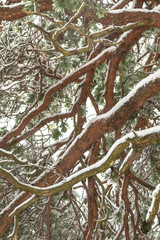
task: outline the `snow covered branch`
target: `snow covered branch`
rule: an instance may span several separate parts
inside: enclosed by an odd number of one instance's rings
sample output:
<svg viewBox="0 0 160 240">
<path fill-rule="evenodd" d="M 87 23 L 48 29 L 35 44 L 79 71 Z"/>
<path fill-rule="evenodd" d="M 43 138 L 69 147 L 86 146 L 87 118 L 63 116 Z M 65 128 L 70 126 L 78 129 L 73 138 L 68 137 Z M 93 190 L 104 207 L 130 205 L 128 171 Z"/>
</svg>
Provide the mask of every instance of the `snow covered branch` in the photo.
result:
<svg viewBox="0 0 160 240">
<path fill-rule="evenodd" d="M 147 214 L 146 219 L 147 222 L 152 222 L 154 219 L 159 209 L 160 201 L 160 184 L 158 184 L 152 194 L 152 202 Z"/>
<path fill-rule="evenodd" d="M 101 160 L 96 163 L 81 170 L 64 179 L 64 180 L 52 186 L 46 187 L 40 187 L 32 186 L 28 184 L 25 184 L 21 182 L 17 179 L 10 173 L 4 169 L 0 168 L 0 176 L 6 179 L 10 184 L 19 189 L 40 196 L 48 196 L 52 194 L 55 194 L 59 192 L 65 191 L 69 189 L 74 185 L 79 182 L 85 179 L 95 175 L 101 172 L 104 172 L 113 165 L 122 151 L 123 151 L 130 146 L 131 142 L 134 147 L 136 146 L 138 152 L 138 148 L 143 148 L 153 143 L 154 142 L 160 141 L 160 127 L 154 127 L 149 129 L 141 131 L 138 131 L 134 133 L 133 132 L 126 135 L 120 139 L 116 141 L 110 149 L 106 156 Z"/>
</svg>

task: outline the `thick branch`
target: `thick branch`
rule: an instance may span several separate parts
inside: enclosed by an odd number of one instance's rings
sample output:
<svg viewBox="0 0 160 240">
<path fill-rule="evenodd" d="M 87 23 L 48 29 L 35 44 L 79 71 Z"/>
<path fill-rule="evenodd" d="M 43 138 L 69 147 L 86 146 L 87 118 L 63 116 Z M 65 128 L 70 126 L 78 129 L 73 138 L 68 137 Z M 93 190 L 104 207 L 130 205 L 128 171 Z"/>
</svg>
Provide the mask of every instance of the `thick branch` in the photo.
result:
<svg viewBox="0 0 160 240">
<path fill-rule="evenodd" d="M 160 80 L 158 76 L 160 73 L 160 71 L 155 72 L 157 73 L 151 75 L 142 81 L 125 97 L 109 112 L 98 117 L 91 121 L 84 131 L 75 139 L 73 143 L 61 158 L 61 161 L 57 164 L 56 169 L 57 172 L 63 175 L 63 174 L 67 173 L 80 157 L 96 140 L 102 136 L 105 132 L 110 131 L 124 124 L 127 120 L 127 119 L 140 110 L 144 103 L 160 91 Z M 4 211 L 0 223 L 0 236 L 2 236 L 8 227 L 12 220 L 8 217 L 10 213 L 15 207 L 23 202 L 28 199 L 30 195 L 26 193 L 20 193 L 19 198 L 12 202 Z M 44 184 L 50 185 L 54 183 L 57 178 L 57 174 L 51 171 L 47 174 L 48 175 L 44 174 L 33 183 L 39 186 L 44 186 Z M 42 180 L 45 178 L 46 181 Z"/>
<path fill-rule="evenodd" d="M 147 222 L 152 222 L 154 219 L 158 211 L 160 202 L 160 184 L 158 184 L 156 188 L 153 192 L 152 197 L 152 202 L 147 214 L 146 219 Z"/>
<path fill-rule="evenodd" d="M 19 4 L 15 4 L 7 6 L 0 6 L 0 20 L 12 21 L 18 19 L 22 18 L 28 15 L 23 9 L 25 5 L 24 3 L 17 3 Z M 53 10 L 52 9 L 52 1 L 50 0 L 40 0 L 38 1 L 39 7 L 40 12 L 49 11 Z"/>
<path fill-rule="evenodd" d="M 16 136 L 17 136 L 23 131 L 26 126 L 31 120 L 31 119 L 37 115 L 41 112 L 45 110 L 49 105 L 50 104 L 52 95 L 61 90 L 69 84 L 90 70 L 95 69 L 95 68 L 106 60 L 106 58 L 110 57 L 115 49 L 115 47 L 111 47 L 111 48 L 105 50 L 96 57 L 83 66 L 79 68 L 74 72 L 65 77 L 47 91 L 44 97 L 43 101 L 40 106 L 39 106 L 33 110 L 30 111 L 22 120 L 19 126 L 8 133 L 0 140 L 0 147 L 5 147 L 6 143 Z"/>
<path fill-rule="evenodd" d="M 74 185 L 79 182 L 87 178 L 95 175 L 101 172 L 104 172 L 113 165 L 116 160 L 122 151 L 129 147 L 129 146 L 132 141 L 132 144 L 140 147 L 141 148 L 153 143 L 153 142 L 160 141 L 160 127 L 154 127 L 149 129 L 141 131 L 134 133 L 130 133 L 126 135 L 120 139 L 116 141 L 110 149 L 106 156 L 101 160 L 98 162 L 75 173 L 68 177 L 64 180 L 52 186 L 42 188 L 25 184 L 21 182 L 13 176 L 10 172 L 0 168 L 0 176 L 6 179 L 10 184 L 19 189 L 40 196 L 49 196 L 49 195 L 68 190 L 69 189 Z"/>
</svg>

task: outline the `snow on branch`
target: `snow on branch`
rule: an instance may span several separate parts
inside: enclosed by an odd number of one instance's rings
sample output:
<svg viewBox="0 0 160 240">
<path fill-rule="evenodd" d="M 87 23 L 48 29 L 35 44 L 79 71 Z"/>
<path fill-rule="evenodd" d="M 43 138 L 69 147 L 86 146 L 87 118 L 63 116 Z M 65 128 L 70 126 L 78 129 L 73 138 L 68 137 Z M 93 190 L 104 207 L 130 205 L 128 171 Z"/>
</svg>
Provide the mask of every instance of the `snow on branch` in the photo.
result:
<svg viewBox="0 0 160 240">
<path fill-rule="evenodd" d="M 9 5 L 0 5 L 0 20 L 12 21 L 18 19 L 22 18 L 28 15 L 27 12 L 24 11 L 25 3 L 19 2 L 21 3 L 17 3 Z M 42 0 L 40 1 L 39 2 L 39 8 L 40 12 L 49 11 L 53 10 L 52 9 L 52 1 L 50 0 Z"/>
<path fill-rule="evenodd" d="M 158 184 L 152 194 L 152 202 L 147 214 L 146 219 L 147 222 L 152 222 L 154 219 L 159 209 L 160 199 L 160 184 Z"/>
<path fill-rule="evenodd" d="M 53 86 L 49 88 L 47 92 L 46 92 L 43 100 L 41 104 L 36 108 L 30 111 L 22 120 L 18 127 L 15 128 L 11 131 L 7 133 L 4 137 L 0 139 L 0 147 L 4 147 L 7 142 L 10 141 L 10 145 L 13 142 L 9 140 L 13 139 L 16 135 L 17 136 L 23 131 L 26 126 L 31 120 L 34 116 L 36 116 L 41 112 L 45 110 L 49 105 L 51 101 L 51 97 L 57 92 L 61 90 L 76 79 L 84 74 L 88 71 L 95 68 L 96 67 L 101 64 L 105 61 L 107 57 L 109 57 L 115 52 L 116 48 L 117 47 L 111 46 L 113 47 L 108 48 L 103 51 L 97 56 L 91 60 L 86 64 L 76 70 L 67 76 L 65 77 Z"/>
<path fill-rule="evenodd" d="M 105 157 L 101 160 L 96 163 L 81 170 L 75 173 L 68 177 L 64 180 L 58 183 L 48 187 L 38 187 L 27 184 L 21 182 L 8 171 L 4 170 L 5 169 L 0 168 L 0 176 L 4 178 L 11 184 L 15 187 L 21 190 L 40 196 L 49 196 L 49 195 L 68 190 L 69 189 L 74 185 L 79 182 L 87 178 L 95 175 L 99 173 L 104 172 L 113 165 L 122 151 L 129 147 L 131 142 L 134 147 L 135 143 L 137 147 L 145 147 L 153 143 L 154 142 L 160 141 L 160 126 L 156 126 L 158 127 L 153 127 L 146 130 L 138 131 L 136 132 L 136 136 L 133 132 L 126 135 L 116 141 L 110 149 Z"/>
<path fill-rule="evenodd" d="M 27 164 L 27 161 L 25 160 L 23 161 L 19 159 L 15 156 L 16 155 L 12 153 L 14 152 L 10 152 L 0 148 L 0 158 L 1 156 L 5 156 L 5 157 L 13 159 L 15 162 L 16 163 L 22 165 Z"/>
</svg>

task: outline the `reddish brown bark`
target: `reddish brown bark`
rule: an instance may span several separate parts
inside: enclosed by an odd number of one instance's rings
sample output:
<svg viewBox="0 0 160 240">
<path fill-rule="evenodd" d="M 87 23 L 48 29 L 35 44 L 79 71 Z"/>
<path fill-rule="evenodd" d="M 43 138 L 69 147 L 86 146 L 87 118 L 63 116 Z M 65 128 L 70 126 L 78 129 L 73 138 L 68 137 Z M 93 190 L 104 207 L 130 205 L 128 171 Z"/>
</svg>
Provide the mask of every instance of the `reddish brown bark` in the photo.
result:
<svg viewBox="0 0 160 240">
<path fill-rule="evenodd" d="M 86 228 L 84 233 L 83 240 L 87 240 L 91 239 L 91 237 L 93 233 L 94 229 L 96 225 L 96 221 L 98 217 L 98 209 L 96 201 L 97 196 L 96 195 L 96 188 L 95 184 L 96 182 L 94 177 L 89 177 L 91 178 L 88 178 L 88 214 L 88 223 L 87 228 Z M 90 165 L 94 164 L 97 160 L 98 159 L 99 147 L 100 142 L 98 141 L 97 141 L 94 146 L 92 150 L 91 154 L 89 158 L 89 165 Z"/>
<path fill-rule="evenodd" d="M 50 104 L 52 95 L 56 93 L 75 80 L 85 73 L 92 70 L 93 71 L 96 67 L 104 62 L 104 61 L 112 56 L 120 56 L 111 60 L 115 66 L 115 71 L 116 71 L 119 62 L 123 54 L 129 51 L 130 47 L 139 39 L 141 35 L 147 28 L 138 29 L 134 31 L 126 38 L 126 41 L 122 42 L 117 49 L 111 51 L 106 49 L 102 53 L 95 57 L 99 53 L 99 49 L 92 53 L 91 60 L 87 64 L 80 68 L 72 74 L 64 78 L 52 87 L 47 91 L 43 100 L 42 104 L 30 112 L 24 117 L 19 126 L 15 128 L 3 137 L 0 142 L 0 147 L 6 148 L 18 142 L 31 135 L 37 131 L 41 128 L 47 123 L 51 122 L 51 121 L 73 116 L 76 112 L 77 108 L 77 105 L 80 105 L 80 102 L 77 103 L 71 112 L 58 115 L 54 115 L 50 117 L 42 119 L 36 126 L 22 135 L 22 136 L 18 137 L 25 128 L 32 118 L 36 116 L 47 108 Z M 106 98 L 108 97 L 111 102 L 110 104 L 113 104 L 113 89 L 116 72 L 112 71 L 112 66 L 110 66 L 109 75 L 107 82 L 107 86 L 110 91 L 106 90 L 105 97 Z M 87 80 L 91 78 L 86 78 L 86 82 L 84 85 L 84 88 L 88 88 L 90 80 Z M 16 138 L 13 141 L 9 142 L 12 138 Z M 81 104 L 83 100 L 81 97 Z"/>
<path fill-rule="evenodd" d="M 96 140 L 102 136 L 105 132 L 113 130 L 117 127 L 122 126 L 127 120 L 131 116 L 137 112 L 144 104 L 147 100 L 154 96 L 154 95 L 160 91 L 160 80 L 159 78 L 153 83 L 149 83 L 148 85 L 142 86 L 132 98 L 118 109 L 111 116 L 105 117 L 94 122 L 90 123 L 86 131 L 84 131 L 80 138 L 74 140 L 74 144 L 70 148 L 68 152 L 61 156 L 61 160 L 56 167 L 56 171 L 64 176 L 68 172 L 80 157 L 91 145 L 95 143 Z M 8 217 L 10 213 L 15 207 L 21 203 L 31 195 L 24 193 L 19 199 L 13 202 L 3 215 L 1 219 L 0 226 L 0 236 L 3 236 L 4 233 L 9 226 L 9 224 L 13 220 Z M 44 182 L 43 178 L 36 183 L 36 185 L 41 186 L 45 186 L 53 184 L 58 176 L 51 171 L 48 175 L 44 177 L 46 181 Z"/>
<path fill-rule="evenodd" d="M 55 168 L 57 174 L 51 170 L 51 171 L 34 182 L 36 186 L 48 186 L 54 184 L 59 174 L 64 175 L 69 173 L 82 155 L 89 149 L 94 146 L 90 155 L 89 164 L 95 163 L 98 157 L 99 143 L 97 140 L 104 138 L 104 134 L 116 130 L 116 138 L 119 138 L 121 134 L 120 128 L 125 124 L 127 120 L 140 110 L 146 102 L 160 92 L 160 78 L 157 77 L 155 81 L 140 87 L 136 93 L 126 102 L 118 108 L 118 106 L 111 115 L 109 111 L 114 105 L 114 84 L 119 64 L 124 54 L 128 53 L 130 49 L 140 38 L 145 31 L 153 27 L 160 28 L 160 15 L 159 11 L 125 10 L 121 12 L 114 10 L 108 13 L 103 18 L 99 19 L 88 7 L 83 13 L 83 17 L 87 18 L 88 23 L 92 19 L 103 24 L 103 26 L 114 25 L 120 26 L 147 19 L 152 21 L 151 25 L 132 30 L 126 37 L 124 42 L 122 42 L 115 48 L 104 49 L 103 41 L 93 50 L 88 63 L 69 75 L 65 77 L 47 91 L 41 105 L 29 112 L 18 126 L 4 136 L 0 142 L 0 147 L 5 148 L 11 146 L 32 135 L 46 124 L 54 120 L 72 117 L 78 113 L 77 130 L 75 136 L 80 134 L 78 138 L 74 139 L 67 151 L 61 156 L 59 161 Z M 50 104 L 53 95 L 64 88 L 72 82 L 77 82 L 80 77 L 86 74 L 85 80 L 82 86 L 82 91 L 79 100 L 75 103 L 71 112 L 56 115 L 48 117 L 42 120 L 30 130 L 23 133 L 26 126 L 30 123 L 31 119 L 48 108 Z M 80 110 L 80 106 L 85 103 L 88 95 L 92 101 L 98 116 L 99 110 L 90 91 L 90 89 L 96 67 L 105 62 L 108 58 L 110 62 L 106 79 L 104 98 L 107 103 L 103 111 L 108 113 L 99 118 L 89 123 L 86 129 L 82 131 L 84 120 L 81 115 Z M 126 239 L 130 239 L 128 222 L 129 220 L 128 213 L 131 214 L 134 236 L 136 240 L 136 232 L 139 221 L 135 222 L 129 203 L 127 188 L 128 188 L 130 177 L 152 191 L 155 187 L 130 173 L 126 171 L 124 181 L 122 197 L 125 203 L 124 224 L 115 238 L 116 240 L 125 229 Z M 92 235 L 96 222 L 95 221 L 98 217 L 97 205 L 95 200 L 96 196 L 95 180 L 92 176 L 88 181 L 88 225 L 84 234 L 84 239 L 90 239 Z M 0 238 L 5 233 L 13 221 L 9 216 L 12 211 L 31 196 L 29 193 L 20 193 L 18 198 L 13 200 L 4 211 L 0 217 Z M 20 4 L 11 6 L 0 6 L 0 20 L 12 21 L 26 16 L 28 14 L 23 11 L 24 4 Z M 52 10 L 52 1 L 40 0 L 39 7 L 41 12 Z M 136 130 L 145 128 L 150 126 L 148 120 L 140 117 Z M 148 65 L 154 58 L 157 62 L 159 58 L 159 54 L 155 55 L 151 53 L 147 63 Z M 130 0 L 124 0 L 113 9 L 118 9 L 124 7 Z M 134 191 L 136 197 L 135 201 L 137 213 L 139 213 L 137 192 L 133 185 L 131 185 Z M 116 31 L 114 36 L 109 35 L 108 37 L 114 40 L 115 36 L 119 36 L 122 32 Z M 137 1 L 136 7 L 141 7 L 144 1 Z M 49 224 L 49 214 L 48 217 L 48 224 L 47 235 L 49 236 L 50 229 Z M 117 207 L 119 204 L 119 192 L 117 192 Z M 145 69 L 149 72 L 153 67 L 149 67 Z M 50 211 L 50 205 L 48 205 L 48 215 Z"/>
<path fill-rule="evenodd" d="M 130 11 L 126 10 L 122 10 L 122 12 L 117 12 L 113 10 L 113 12 L 109 12 L 106 16 L 100 19 L 95 15 L 97 14 L 93 14 L 93 10 L 89 10 L 87 6 L 83 14 L 83 15 L 89 22 L 89 20 L 94 18 L 95 21 L 100 22 L 105 26 L 111 25 L 113 24 L 118 26 L 125 25 L 129 23 L 140 21 L 147 19 L 153 20 L 154 21 L 153 26 L 158 27 L 160 27 L 159 13 L 155 11 L 152 12 L 148 10 L 144 11 L 139 10 L 133 11 L 135 10 Z M 26 16 L 27 15 L 23 10 L 24 6 L 25 5 L 20 3 L 19 5 L 1 6 L 0 7 L 0 20 L 3 20 L 12 21 Z M 41 0 L 40 2 L 39 0 L 39 7 L 41 12 L 46 11 L 51 11 L 52 9 L 52 1 L 48 0 L 50 1 Z"/>
<path fill-rule="evenodd" d="M 159 13 L 157 11 L 153 12 L 155 11 L 152 12 L 148 10 L 145 11 L 137 9 L 136 11 L 136 9 L 132 11 L 127 10 L 123 9 L 122 12 L 118 11 L 119 10 L 114 10 L 110 12 L 105 16 L 99 20 L 97 16 L 96 18 L 94 14 L 95 19 L 93 20 L 100 22 L 104 26 L 108 26 L 113 24 L 116 26 L 120 26 L 139 21 L 141 21 L 149 19 L 153 21 L 153 26 L 156 27 L 160 27 Z M 88 10 L 83 14 L 85 18 L 89 19 L 93 19 L 93 12 L 89 12 Z"/>
<path fill-rule="evenodd" d="M 24 4 L 23 2 L 19 1 L 18 0 L 18 4 L 14 4 L 6 6 L 4 6 L 0 5 L 0 20 L 4 20 L 11 21 L 22 18 L 28 15 L 23 9 L 25 5 Z M 50 0 L 39 0 L 38 3 L 39 8 L 40 12 L 49 11 L 53 10 L 52 9 L 52 1 Z"/>
</svg>

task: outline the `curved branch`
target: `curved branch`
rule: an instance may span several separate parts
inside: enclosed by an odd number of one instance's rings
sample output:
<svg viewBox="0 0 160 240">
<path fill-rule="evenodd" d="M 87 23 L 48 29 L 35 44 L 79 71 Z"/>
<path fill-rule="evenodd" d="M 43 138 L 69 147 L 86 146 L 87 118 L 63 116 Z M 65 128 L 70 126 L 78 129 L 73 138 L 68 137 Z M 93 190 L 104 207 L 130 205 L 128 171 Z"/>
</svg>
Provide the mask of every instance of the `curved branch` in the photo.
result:
<svg viewBox="0 0 160 240">
<path fill-rule="evenodd" d="M 91 70 L 95 68 L 106 60 L 106 58 L 110 57 L 113 53 L 113 51 L 117 48 L 113 47 L 111 47 L 105 50 L 96 57 L 83 66 L 77 69 L 77 70 L 65 77 L 52 87 L 49 88 L 44 97 L 43 101 L 40 106 L 39 106 L 33 110 L 30 111 L 22 120 L 19 126 L 8 133 L 0 140 L 0 147 L 2 147 L 4 148 L 6 143 L 16 136 L 17 136 L 23 131 L 26 126 L 31 120 L 31 119 L 37 115 L 41 112 L 45 110 L 49 105 L 50 104 L 52 95 L 59 91 L 65 87 L 69 84 L 74 81 L 82 75 Z"/>
<path fill-rule="evenodd" d="M 13 154 L 13 152 L 6 151 L 2 149 L 0 149 L 0 158 L 1 156 L 5 156 L 5 157 L 13 159 L 15 163 L 22 165 L 28 164 L 27 163 L 27 161 L 25 160 L 23 161 L 19 159 L 14 155 L 16 154 Z"/>
<path fill-rule="evenodd" d="M 117 104 L 112 108 L 114 109 L 104 114 L 99 116 L 89 123 L 85 130 L 75 139 L 73 144 L 69 148 L 61 157 L 61 161 L 57 164 L 55 168 L 57 172 L 63 175 L 67 173 L 72 167 L 84 152 L 99 138 L 106 132 L 112 130 L 116 127 L 122 126 L 127 120 L 129 118 L 138 111 L 139 111 L 146 101 L 150 99 L 160 91 L 160 81 L 159 74 L 160 76 L 160 71 L 155 72 L 157 73 L 151 75 L 143 80 L 125 97 Z M 15 200 L 1 213 L 2 215 L 0 225 L 0 236 L 2 236 L 12 221 L 13 220 L 8 217 L 13 208 L 20 204 L 24 201 L 27 200 L 30 195 L 24 192 L 17 197 L 19 198 Z M 44 186 L 44 184 L 50 185 L 54 183 L 57 178 L 57 174 L 51 170 L 50 172 L 41 175 L 34 183 L 39 186 Z M 104 51 L 108 54 L 107 50 Z M 46 181 L 43 181 L 45 177 Z"/>
<path fill-rule="evenodd" d="M 154 127 L 149 129 L 141 131 L 136 132 L 136 136 L 135 133 L 130 133 L 121 138 L 115 142 L 108 152 L 106 156 L 101 160 L 100 161 L 77 172 L 68 177 L 64 180 L 52 186 L 46 187 L 38 187 L 27 184 L 25 184 L 21 182 L 13 176 L 10 172 L 0 168 L 0 176 L 6 179 L 10 184 L 19 189 L 39 196 L 49 196 L 49 195 L 68 190 L 69 189 L 74 185 L 79 182 L 87 178 L 95 175 L 101 172 L 104 172 L 114 164 L 121 152 L 128 148 L 131 142 L 132 142 L 132 144 L 140 147 L 144 147 L 154 142 L 159 141 L 160 141 L 160 127 Z"/>
<path fill-rule="evenodd" d="M 153 27 L 160 27 L 160 14 L 158 10 L 156 8 L 152 10 L 142 9 L 132 9 L 112 10 L 106 14 L 103 18 L 100 19 L 94 14 L 92 9 L 87 8 L 87 10 L 82 13 L 82 17 L 83 15 L 88 21 L 91 19 L 101 23 L 104 26 L 112 25 L 116 25 L 120 26 L 139 21 L 143 21 L 145 19 L 149 19 L 154 20 Z M 19 4 L 15 4 L 8 6 L 0 6 L 0 20 L 12 21 L 17 19 L 22 18 L 28 15 L 27 12 L 23 11 L 24 5 L 23 3 L 17 3 Z M 52 1 L 50 0 L 39 0 L 38 3 L 40 12 L 47 11 L 51 11 L 52 9 Z"/>
</svg>

